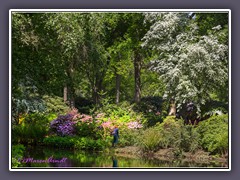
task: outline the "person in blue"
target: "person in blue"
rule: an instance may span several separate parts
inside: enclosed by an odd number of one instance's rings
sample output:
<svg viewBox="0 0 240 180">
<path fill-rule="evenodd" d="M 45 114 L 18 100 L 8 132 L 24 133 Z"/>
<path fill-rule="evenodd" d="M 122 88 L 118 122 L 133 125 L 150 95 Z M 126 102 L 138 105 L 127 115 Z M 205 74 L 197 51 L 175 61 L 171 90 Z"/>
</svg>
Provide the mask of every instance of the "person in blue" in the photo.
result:
<svg viewBox="0 0 240 180">
<path fill-rule="evenodd" d="M 117 144 L 119 136 L 119 130 L 117 126 L 115 125 L 112 133 L 113 137 L 112 147 L 115 147 L 116 143 Z"/>
</svg>

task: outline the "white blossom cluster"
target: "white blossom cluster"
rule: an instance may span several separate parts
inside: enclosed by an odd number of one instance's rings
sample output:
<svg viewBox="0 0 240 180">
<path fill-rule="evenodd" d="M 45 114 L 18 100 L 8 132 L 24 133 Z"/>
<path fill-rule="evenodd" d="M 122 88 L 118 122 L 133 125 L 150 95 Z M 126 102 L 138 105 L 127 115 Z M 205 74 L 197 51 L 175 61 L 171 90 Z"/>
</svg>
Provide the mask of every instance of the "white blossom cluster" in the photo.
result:
<svg viewBox="0 0 240 180">
<path fill-rule="evenodd" d="M 215 88 L 223 86 L 228 78 L 228 63 L 227 59 L 228 47 L 218 42 L 217 38 L 212 35 L 206 36 L 198 36 L 197 33 L 198 28 L 196 24 L 187 17 L 185 13 L 149 13 L 145 15 L 146 17 L 146 21 L 153 23 L 149 31 L 144 36 L 142 45 L 144 48 L 148 48 L 157 52 L 158 54 L 158 59 L 151 61 L 152 65 L 150 69 L 159 73 L 166 85 L 166 91 L 164 97 L 166 98 L 170 98 L 174 97 L 178 106 L 188 100 L 196 101 L 198 109 L 200 112 L 200 105 L 205 103 L 206 100 L 209 96 L 210 92 L 213 92 Z M 218 26 L 212 29 L 217 30 L 221 28 Z"/>
</svg>

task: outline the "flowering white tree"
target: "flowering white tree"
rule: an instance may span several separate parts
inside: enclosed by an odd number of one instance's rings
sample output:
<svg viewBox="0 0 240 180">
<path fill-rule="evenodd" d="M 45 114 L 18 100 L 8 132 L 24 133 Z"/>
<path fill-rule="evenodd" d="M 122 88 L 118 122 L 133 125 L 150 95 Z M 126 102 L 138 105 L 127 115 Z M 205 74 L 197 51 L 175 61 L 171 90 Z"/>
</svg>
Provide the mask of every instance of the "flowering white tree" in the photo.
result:
<svg viewBox="0 0 240 180">
<path fill-rule="evenodd" d="M 189 18 L 187 13 L 174 13 L 171 12 L 167 13 L 145 13 L 145 21 L 152 23 L 150 30 L 144 35 L 142 46 L 154 51 L 156 55 L 155 60 L 151 61 L 150 69 L 158 73 L 165 83 L 166 85 L 166 90 L 164 96 L 166 99 L 174 98 L 178 109 L 182 105 L 180 104 L 185 103 L 189 100 L 196 102 L 199 114 L 201 111 L 201 106 L 210 98 L 210 94 L 221 87 L 224 88 L 228 78 L 228 46 L 219 43 L 216 35 L 221 27 L 217 26 L 212 29 L 213 33 L 209 35 L 201 36 L 198 35 L 198 27 L 194 20 Z"/>
</svg>

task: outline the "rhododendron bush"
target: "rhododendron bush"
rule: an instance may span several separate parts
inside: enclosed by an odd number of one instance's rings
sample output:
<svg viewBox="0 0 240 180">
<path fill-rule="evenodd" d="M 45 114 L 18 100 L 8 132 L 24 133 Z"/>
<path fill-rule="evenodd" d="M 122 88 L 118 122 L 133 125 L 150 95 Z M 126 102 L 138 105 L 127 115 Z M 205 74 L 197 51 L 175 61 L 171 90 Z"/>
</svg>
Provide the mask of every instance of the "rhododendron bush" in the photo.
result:
<svg viewBox="0 0 240 180">
<path fill-rule="evenodd" d="M 80 114 L 77 109 L 72 109 L 68 114 L 64 115 L 59 115 L 56 120 L 51 121 L 50 126 L 50 130 L 54 133 L 60 136 L 64 136 L 69 135 L 71 136 L 76 134 L 76 125 L 79 123 L 84 123 L 89 124 L 93 122 L 93 117 L 85 114 Z"/>
<path fill-rule="evenodd" d="M 111 134 L 111 132 L 115 126 L 132 129 L 138 129 L 143 127 L 143 125 L 137 121 L 132 121 L 125 123 L 124 123 L 119 120 L 114 119 L 106 118 L 104 113 L 98 113 L 93 119 L 93 116 L 78 113 L 78 109 L 72 109 L 68 114 L 64 115 L 60 115 L 54 120 L 50 122 L 50 131 L 55 134 L 59 136 L 71 136 L 75 135 L 86 136 L 92 136 L 97 138 L 101 133 L 105 137 Z"/>
</svg>

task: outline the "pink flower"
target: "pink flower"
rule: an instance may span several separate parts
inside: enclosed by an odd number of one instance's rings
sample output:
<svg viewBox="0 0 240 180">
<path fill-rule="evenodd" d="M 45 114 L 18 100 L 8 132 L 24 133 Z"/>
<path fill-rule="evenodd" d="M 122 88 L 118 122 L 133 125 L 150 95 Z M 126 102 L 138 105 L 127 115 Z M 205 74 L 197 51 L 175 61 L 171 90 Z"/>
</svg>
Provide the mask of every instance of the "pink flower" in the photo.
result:
<svg viewBox="0 0 240 180">
<path fill-rule="evenodd" d="M 111 128 L 112 123 L 108 121 L 109 122 L 106 122 L 102 123 L 102 127 L 105 128 Z"/>
<path fill-rule="evenodd" d="M 155 114 L 156 115 L 160 115 L 161 114 L 158 110 Z"/>
<path fill-rule="evenodd" d="M 132 122 L 129 122 L 128 124 L 128 128 L 131 129 L 138 129 L 143 127 L 142 124 L 141 124 L 136 121 Z"/>
<path fill-rule="evenodd" d="M 104 113 L 100 113 L 98 114 L 97 114 L 96 118 L 101 118 L 105 116 L 105 114 Z"/>
<path fill-rule="evenodd" d="M 92 122 L 93 119 L 92 116 L 83 114 L 81 117 L 81 121 L 84 122 Z"/>
</svg>

